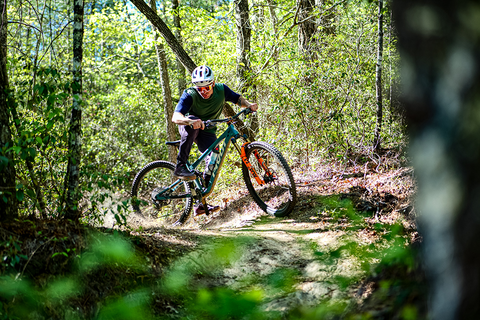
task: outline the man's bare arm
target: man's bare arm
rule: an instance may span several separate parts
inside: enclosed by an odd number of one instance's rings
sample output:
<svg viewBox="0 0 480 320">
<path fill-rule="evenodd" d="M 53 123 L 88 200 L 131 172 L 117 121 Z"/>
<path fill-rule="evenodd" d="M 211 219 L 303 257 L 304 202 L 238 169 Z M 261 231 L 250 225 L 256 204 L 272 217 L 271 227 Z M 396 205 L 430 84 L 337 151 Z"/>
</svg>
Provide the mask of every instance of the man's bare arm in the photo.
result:
<svg viewBox="0 0 480 320">
<path fill-rule="evenodd" d="M 242 107 L 247 108 L 247 107 L 251 109 L 252 111 L 256 111 L 258 110 L 258 106 L 257 103 L 251 103 L 248 101 L 242 96 L 241 95 L 238 101 L 238 104 Z"/>
<path fill-rule="evenodd" d="M 200 119 L 193 120 L 186 117 L 181 113 L 179 112 L 174 112 L 174 113 L 172 117 L 172 122 L 178 125 L 190 125 L 195 129 L 201 129 L 203 130 L 205 126 L 204 125 L 203 121 Z"/>
</svg>

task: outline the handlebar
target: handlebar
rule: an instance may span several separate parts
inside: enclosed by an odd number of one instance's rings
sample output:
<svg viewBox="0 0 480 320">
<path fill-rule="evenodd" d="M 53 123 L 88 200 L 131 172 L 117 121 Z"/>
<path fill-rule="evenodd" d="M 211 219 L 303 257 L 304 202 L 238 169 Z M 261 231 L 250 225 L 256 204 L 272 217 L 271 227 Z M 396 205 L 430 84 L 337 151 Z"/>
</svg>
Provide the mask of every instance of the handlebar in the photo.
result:
<svg viewBox="0 0 480 320">
<path fill-rule="evenodd" d="M 240 111 L 240 112 L 233 116 L 228 118 L 222 119 L 214 119 L 205 121 L 205 128 L 209 128 L 216 127 L 218 123 L 223 123 L 232 121 L 239 117 L 239 116 L 243 114 L 248 115 L 246 114 L 255 113 L 249 108 L 245 108 Z"/>
</svg>

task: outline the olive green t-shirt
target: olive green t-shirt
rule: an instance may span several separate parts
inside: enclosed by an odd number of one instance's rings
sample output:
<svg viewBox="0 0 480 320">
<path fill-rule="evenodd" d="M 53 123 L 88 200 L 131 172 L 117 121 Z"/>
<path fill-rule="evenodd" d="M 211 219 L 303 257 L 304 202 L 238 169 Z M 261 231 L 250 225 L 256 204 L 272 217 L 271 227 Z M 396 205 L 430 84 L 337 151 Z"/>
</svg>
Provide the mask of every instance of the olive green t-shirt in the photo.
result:
<svg viewBox="0 0 480 320">
<path fill-rule="evenodd" d="M 190 88 L 186 89 L 181 97 L 179 102 L 174 112 L 179 112 L 185 115 L 185 116 L 192 115 L 199 118 L 203 121 L 220 118 L 223 110 L 223 107 L 226 101 L 237 103 L 240 96 L 225 85 L 221 83 L 216 83 L 214 87 L 212 95 L 207 99 L 202 98 L 195 88 Z M 215 132 L 217 128 L 205 129 L 209 132 Z"/>
</svg>

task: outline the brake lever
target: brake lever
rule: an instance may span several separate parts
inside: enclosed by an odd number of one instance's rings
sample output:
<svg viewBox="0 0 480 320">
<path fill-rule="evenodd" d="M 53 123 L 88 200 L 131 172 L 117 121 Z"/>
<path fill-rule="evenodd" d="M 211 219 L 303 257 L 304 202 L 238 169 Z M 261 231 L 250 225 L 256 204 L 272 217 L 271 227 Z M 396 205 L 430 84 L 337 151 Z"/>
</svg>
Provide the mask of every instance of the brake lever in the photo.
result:
<svg viewBox="0 0 480 320">
<path fill-rule="evenodd" d="M 253 114 L 257 112 L 255 111 L 253 111 L 253 110 L 249 108 L 245 108 L 244 116 L 248 115 L 249 114 Z"/>
<path fill-rule="evenodd" d="M 211 122 L 211 120 L 206 120 L 208 121 L 204 121 L 205 128 L 216 127 L 216 124 Z"/>
</svg>

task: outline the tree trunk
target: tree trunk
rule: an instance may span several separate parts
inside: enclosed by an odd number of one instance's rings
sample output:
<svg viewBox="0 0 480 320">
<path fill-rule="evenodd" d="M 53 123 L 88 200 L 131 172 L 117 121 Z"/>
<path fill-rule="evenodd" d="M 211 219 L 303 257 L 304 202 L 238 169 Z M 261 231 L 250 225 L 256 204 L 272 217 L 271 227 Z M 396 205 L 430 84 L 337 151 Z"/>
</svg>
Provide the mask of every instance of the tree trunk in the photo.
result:
<svg viewBox="0 0 480 320">
<path fill-rule="evenodd" d="M 406 111 L 411 139 L 410 149 L 417 180 L 417 198 L 415 208 L 418 213 L 418 229 L 422 237 L 423 257 L 427 275 L 430 281 L 429 319 L 446 320 L 480 319 L 480 273 L 480 221 L 479 217 L 480 199 L 480 108 L 480 31 L 478 27 L 478 0 L 394 0 L 393 10 L 398 33 L 398 44 L 401 55 L 402 77 L 402 99 Z"/>
<path fill-rule="evenodd" d="M 146 17 L 158 30 L 161 33 L 165 40 L 176 56 L 183 64 L 189 73 L 192 73 L 196 66 L 193 61 L 185 51 L 168 27 L 154 11 L 142 0 L 130 0 Z M 237 118 L 235 125 L 241 134 L 246 134 L 248 138 L 252 141 L 254 140 L 255 136 L 251 130 L 245 128 L 243 121 Z M 228 117 L 234 115 L 235 112 L 231 106 L 226 103 L 223 110 L 223 114 Z"/>
<path fill-rule="evenodd" d="M 174 22 L 174 33 L 180 45 L 182 45 L 181 28 L 181 22 L 179 8 L 179 0 L 172 0 L 172 6 Z M 179 59 L 176 59 L 176 66 L 178 77 L 178 96 L 180 97 L 185 89 L 186 89 L 187 83 L 185 79 L 185 68 L 182 64 Z"/>
<path fill-rule="evenodd" d="M 315 21 L 312 17 L 312 13 L 315 5 L 314 0 L 297 0 L 297 10 L 298 34 L 298 41 L 299 51 L 305 55 L 310 56 L 311 42 L 316 30 L 316 26 Z"/>
<path fill-rule="evenodd" d="M 382 80 L 383 46 L 383 0 L 378 0 L 378 42 L 377 53 L 376 76 L 376 101 L 377 105 L 376 114 L 376 127 L 374 137 L 374 149 L 378 152 L 381 148 L 381 139 L 380 135 L 382 126 L 383 112 L 382 85 Z"/>
<path fill-rule="evenodd" d="M 244 87 L 248 86 L 248 74 L 250 66 L 248 58 L 250 51 L 251 33 L 251 29 L 249 19 L 249 15 L 248 0 L 234 0 L 235 10 L 235 14 L 237 31 L 236 36 L 236 58 L 237 66 L 236 68 L 237 78 L 239 81 L 242 92 Z"/>
<path fill-rule="evenodd" d="M 272 0 L 267 0 L 267 2 L 271 18 L 272 29 L 276 38 L 278 38 L 277 33 L 278 30 L 277 29 L 278 18 L 276 14 L 275 7 L 276 9 L 276 2 Z"/>
<path fill-rule="evenodd" d="M 255 101 L 257 96 L 255 94 L 256 90 L 251 79 L 249 58 L 251 47 L 251 28 L 249 18 L 249 11 L 248 0 L 237 0 L 234 2 L 235 8 L 235 14 L 237 30 L 236 43 L 237 77 L 239 84 L 240 91 L 244 94 L 250 91 L 251 93 L 248 98 Z M 257 116 L 252 113 L 251 129 L 254 133 L 258 130 L 259 124 Z"/>
<path fill-rule="evenodd" d="M 18 217 L 18 205 L 16 195 L 16 172 L 14 162 L 14 156 L 12 151 L 6 152 L 13 144 L 10 126 L 10 117 L 8 99 L 8 92 L 9 88 L 7 70 L 6 66 L 7 60 L 7 16 L 6 12 L 7 0 L 0 2 L 0 174 L 0 221 L 10 220 Z"/>
<path fill-rule="evenodd" d="M 81 128 L 82 106 L 83 101 L 82 94 L 82 71 L 83 49 L 83 15 L 84 9 L 83 4 L 83 0 L 74 0 L 73 10 L 74 14 L 73 39 L 73 67 L 72 65 L 73 77 L 72 89 L 73 103 L 69 129 L 68 148 L 68 160 L 66 178 L 66 207 L 65 218 L 70 219 L 78 219 L 78 202 L 80 198 L 79 181 L 79 176 L 81 160 Z"/>
<path fill-rule="evenodd" d="M 161 85 L 164 103 L 165 121 L 166 122 L 167 136 L 168 140 L 172 141 L 176 139 L 176 132 L 177 132 L 175 124 L 171 121 L 173 114 L 174 109 L 173 107 L 171 91 L 168 72 L 167 61 L 163 45 L 158 42 L 158 38 L 157 29 L 154 25 L 153 27 L 155 33 L 154 37 L 155 41 L 155 46 L 160 77 L 161 78 L 160 85 Z M 168 146 L 169 161 L 176 163 L 177 151 L 173 148 Z M 154 12 L 157 13 L 155 0 L 150 0 L 150 5 Z"/>
</svg>

